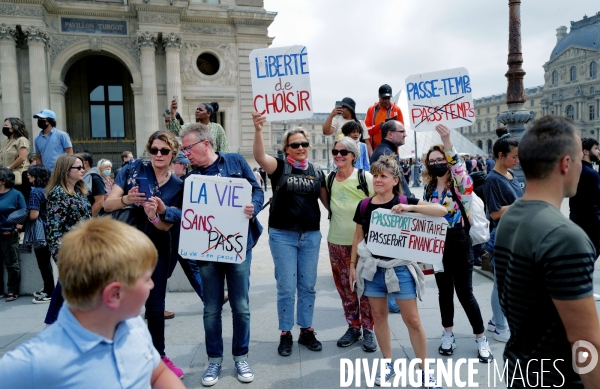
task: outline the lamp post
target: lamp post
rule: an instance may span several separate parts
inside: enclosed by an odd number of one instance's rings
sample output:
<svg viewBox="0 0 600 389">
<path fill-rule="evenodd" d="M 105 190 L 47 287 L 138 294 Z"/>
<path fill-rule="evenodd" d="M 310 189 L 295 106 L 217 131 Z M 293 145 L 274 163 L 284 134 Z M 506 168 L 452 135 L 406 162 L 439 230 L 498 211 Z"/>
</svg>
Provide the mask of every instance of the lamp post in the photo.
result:
<svg viewBox="0 0 600 389">
<path fill-rule="evenodd" d="M 523 60 L 521 48 L 521 25 L 520 10 L 521 0 L 509 0 L 509 37 L 508 46 L 509 50 L 507 63 L 510 68 L 505 75 L 508 81 L 506 102 L 508 110 L 497 115 L 497 120 L 506 126 L 511 134 L 520 139 L 525 131 L 525 125 L 534 119 L 534 112 L 523 109 L 524 104 L 526 100 L 523 80 L 525 73 L 522 67 Z M 521 184 L 523 189 L 525 186 L 525 178 L 519 164 L 515 169 L 515 173 Z"/>
<path fill-rule="evenodd" d="M 413 183 L 412 187 L 419 187 L 421 184 L 419 177 L 420 170 L 419 167 L 418 159 L 417 142 L 417 132 L 413 130 L 414 136 L 414 163 L 412 168 L 413 176 Z"/>
</svg>

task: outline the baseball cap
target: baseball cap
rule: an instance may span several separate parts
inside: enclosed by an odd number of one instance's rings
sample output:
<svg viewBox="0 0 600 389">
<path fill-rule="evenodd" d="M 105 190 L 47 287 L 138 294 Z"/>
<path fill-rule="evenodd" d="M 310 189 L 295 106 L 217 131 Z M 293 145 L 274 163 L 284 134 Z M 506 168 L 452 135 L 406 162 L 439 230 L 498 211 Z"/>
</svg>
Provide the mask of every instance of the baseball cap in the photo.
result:
<svg viewBox="0 0 600 389">
<path fill-rule="evenodd" d="M 383 84 L 385 85 L 380 86 L 379 91 L 379 96 L 382 97 L 391 97 L 392 95 L 392 87 L 387 84 Z"/>
<path fill-rule="evenodd" d="M 54 120 L 56 120 L 56 115 L 53 111 L 45 109 L 46 110 L 42 110 L 37 114 L 33 115 L 33 118 L 41 118 L 43 119 L 50 118 Z"/>
<path fill-rule="evenodd" d="M 175 162 L 178 162 L 182 164 L 188 165 L 192 164 L 191 163 L 187 157 L 185 157 L 184 153 L 181 151 L 179 151 L 179 152 L 176 158 L 175 157 Z"/>
</svg>

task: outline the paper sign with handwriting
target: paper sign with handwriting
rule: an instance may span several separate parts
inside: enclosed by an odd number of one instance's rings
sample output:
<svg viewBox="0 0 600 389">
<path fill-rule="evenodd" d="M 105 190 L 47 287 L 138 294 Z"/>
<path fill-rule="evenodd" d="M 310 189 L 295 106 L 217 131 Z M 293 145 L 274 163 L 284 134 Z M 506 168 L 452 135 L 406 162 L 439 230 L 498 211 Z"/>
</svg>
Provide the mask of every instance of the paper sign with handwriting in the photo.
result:
<svg viewBox="0 0 600 389">
<path fill-rule="evenodd" d="M 473 105 L 471 79 L 465 67 L 412 75 L 406 78 L 406 89 L 408 100 L 408 106 L 411 128 L 416 131 L 434 131 L 437 124 L 443 124 L 450 128 L 454 128 L 473 125 L 475 118 L 475 113 Z"/>
<path fill-rule="evenodd" d="M 382 256 L 407 260 L 435 265 L 441 264 L 444 251 L 448 222 L 442 217 L 436 217 L 410 212 L 399 214 L 394 213 L 390 210 L 381 208 L 373 211 L 371 215 L 369 231 L 367 239 L 367 246 L 372 254 Z"/>
<path fill-rule="evenodd" d="M 184 195 L 181 222 L 179 253 L 183 258 L 206 261 L 236 263 L 242 263 L 245 259 L 249 220 L 243 211 L 244 206 L 251 203 L 252 188 L 249 182 L 244 179 L 225 177 L 192 175 L 185 180 Z"/>
<path fill-rule="evenodd" d="M 310 118 L 313 114 L 307 46 L 297 45 L 293 46 L 254 50 L 249 54 L 254 110 L 267 117 L 267 121 L 271 121 Z"/>
</svg>

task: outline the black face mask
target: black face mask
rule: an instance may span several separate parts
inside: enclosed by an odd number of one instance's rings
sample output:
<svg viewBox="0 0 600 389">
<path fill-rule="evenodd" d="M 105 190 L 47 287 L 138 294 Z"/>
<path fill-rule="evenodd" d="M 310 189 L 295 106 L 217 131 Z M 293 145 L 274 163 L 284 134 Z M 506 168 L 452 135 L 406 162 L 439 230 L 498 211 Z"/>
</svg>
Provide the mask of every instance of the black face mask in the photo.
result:
<svg viewBox="0 0 600 389">
<path fill-rule="evenodd" d="M 2 129 L 2 133 L 7 137 L 9 138 L 10 137 L 12 133 L 10 132 L 10 128 L 8 127 L 3 127 Z"/>
<path fill-rule="evenodd" d="M 437 177 L 441 177 L 445 175 L 448 171 L 448 165 L 444 163 L 445 164 L 436 164 L 428 166 L 428 171 L 432 176 Z"/>
<path fill-rule="evenodd" d="M 47 123 L 46 120 L 38 120 L 37 122 L 37 126 L 41 129 L 43 130 L 47 127 Z"/>
</svg>

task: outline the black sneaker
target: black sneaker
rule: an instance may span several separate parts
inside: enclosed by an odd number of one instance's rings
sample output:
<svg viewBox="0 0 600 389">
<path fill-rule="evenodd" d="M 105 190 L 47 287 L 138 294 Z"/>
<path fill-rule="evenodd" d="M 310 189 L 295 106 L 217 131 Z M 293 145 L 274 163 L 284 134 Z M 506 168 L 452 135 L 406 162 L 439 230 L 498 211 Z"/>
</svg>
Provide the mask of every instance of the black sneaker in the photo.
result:
<svg viewBox="0 0 600 389">
<path fill-rule="evenodd" d="M 287 331 L 285 334 L 280 336 L 280 343 L 278 348 L 278 352 L 280 356 L 288 356 L 292 354 L 293 339 L 292 335 L 290 331 Z"/>
<path fill-rule="evenodd" d="M 364 328 L 363 333 L 363 350 L 367 352 L 374 352 L 378 349 L 377 345 L 373 331 Z"/>
<path fill-rule="evenodd" d="M 310 328 L 305 328 L 301 329 L 300 334 L 298 341 L 299 344 L 307 346 L 308 349 L 312 351 L 322 351 L 322 344 L 315 337 L 316 333 L 312 327 Z"/>
<path fill-rule="evenodd" d="M 337 345 L 339 347 L 347 347 L 351 345 L 355 342 L 362 339 L 362 334 L 360 328 L 357 329 L 351 326 L 349 326 L 347 330 L 343 336 L 339 339 L 338 338 Z"/>
</svg>

